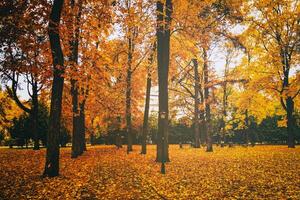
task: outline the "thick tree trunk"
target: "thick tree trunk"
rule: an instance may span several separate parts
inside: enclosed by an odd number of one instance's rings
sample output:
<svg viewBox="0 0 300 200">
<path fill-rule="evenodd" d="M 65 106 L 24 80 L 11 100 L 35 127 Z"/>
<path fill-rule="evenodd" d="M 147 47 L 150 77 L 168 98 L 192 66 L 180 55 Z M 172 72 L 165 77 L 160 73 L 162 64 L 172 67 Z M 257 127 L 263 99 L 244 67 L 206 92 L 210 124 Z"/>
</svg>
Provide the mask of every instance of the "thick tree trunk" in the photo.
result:
<svg viewBox="0 0 300 200">
<path fill-rule="evenodd" d="M 142 139 L 142 147 L 141 154 L 146 154 L 146 143 L 148 132 L 148 123 L 149 113 L 150 101 L 151 83 L 151 72 L 148 72 L 147 78 L 146 93 L 145 107 L 144 116 L 143 126 Z"/>
<path fill-rule="evenodd" d="M 47 146 L 45 167 L 44 171 L 43 176 L 53 177 L 59 175 L 59 132 L 60 128 L 62 97 L 64 80 L 63 76 L 64 70 L 64 62 L 63 53 L 61 48 L 59 32 L 59 26 L 62 8 L 63 6 L 64 0 L 54 0 L 51 13 L 50 18 L 48 29 L 52 54 L 53 62 L 53 77 L 51 99 L 50 114 L 49 129 L 47 139 Z"/>
<path fill-rule="evenodd" d="M 200 148 L 200 133 L 199 116 L 199 92 L 200 80 L 198 70 L 198 64 L 197 59 L 193 59 L 194 73 L 195 82 L 194 89 L 195 94 L 194 99 L 194 131 L 195 143 L 194 147 L 196 148 Z"/>
<path fill-rule="evenodd" d="M 286 105 L 287 121 L 287 125 L 288 143 L 288 148 L 295 148 L 295 138 L 294 131 L 295 123 L 295 119 L 293 114 L 294 110 L 294 102 L 291 96 L 286 99 Z"/>
<path fill-rule="evenodd" d="M 208 82 L 209 84 L 208 77 L 208 64 L 207 53 L 205 48 L 203 48 L 203 55 L 204 63 L 203 67 L 204 77 L 204 93 L 205 105 L 206 123 L 206 137 L 207 147 L 206 151 L 208 152 L 212 152 L 213 150 L 211 134 L 211 119 L 210 108 L 209 89 Z"/>
<path fill-rule="evenodd" d="M 169 115 L 168 104 L 168 73 L 169 69 L 170 49 L 170 29 L 172 9 L 172 0 L 166 0 L 166 8 L 164 13 L 164 4 L 159 0 L 157 3 L 157 52 L 158 72 L 159 94 L 159 110 L 158 123 L 157 152 L 156 161 L 163 163 L 169 161 L 168 144 L 168 119 Z M 162 167 L 162 173 L 164 173 L 164 169 Z"/>
<path fill-rule="evenodd" d="M 286 111 L 287 115 L 287 130 L 288 138 L 287 142 L 288 144 L 288 148 L 295 148 L 295 136 L 294 129 L 293 131 L 295 125 L 294 110 L 294 103 L 293 98 L 297 97 L 296 96 L 292 97 L 288 94 L 286 98 L 285 99 L 285 105 L 282 98 L 281 101 L 283 107 Z M 286 50 L 282 49 L 281 50 L 280 55 L 282 59 L 283 71 L 284 77 L 282 87 L 282 92 L 283 92 L 288 89 L 289 89 L 290 84 L 289 83 L 289 77 L 290 63 L 290 59 L 291 59 L 287 54 Z"/>
</svg>

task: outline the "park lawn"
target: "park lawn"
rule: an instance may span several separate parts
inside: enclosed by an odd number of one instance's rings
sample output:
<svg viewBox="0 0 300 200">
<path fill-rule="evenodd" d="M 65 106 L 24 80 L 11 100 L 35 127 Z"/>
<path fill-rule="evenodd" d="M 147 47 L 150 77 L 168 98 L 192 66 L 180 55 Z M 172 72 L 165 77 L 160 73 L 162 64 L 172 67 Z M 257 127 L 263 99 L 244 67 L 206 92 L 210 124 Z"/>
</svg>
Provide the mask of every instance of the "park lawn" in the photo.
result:
<svg viewBox="0 0 300 200">
<path fill-rule="evenodd" d="M 146 156 L 140 154 L 140 146 L 134 146 L 134 152 L 127 155 L 125 146 L 118 150 L 113 146 L 102 146 L 88 147 L 88 151 L 76 159 L 70 159 L 70 148 L 61 148 L 60 176 L 55 178 L 41 178 L 45 159 L 45 149 L 38 151 L 14 149 L 0 149 L 0 199 L 133 199 L 236 199 L 300 199 L 300 148 L 289 149 L 285 146 L 266 146 L 223 148 L 214 146 L 214 153 L 206 153 L 203 148 L 195 149 L 186 146 L 180 150 L 178 145 L 170 145 L 170 156 L 171 162 L 166 165 L 166 175 L 160 174 L 160 164 L 154 162 L 155 158 L 155 145 L 150 145 Z"/>
</svg>

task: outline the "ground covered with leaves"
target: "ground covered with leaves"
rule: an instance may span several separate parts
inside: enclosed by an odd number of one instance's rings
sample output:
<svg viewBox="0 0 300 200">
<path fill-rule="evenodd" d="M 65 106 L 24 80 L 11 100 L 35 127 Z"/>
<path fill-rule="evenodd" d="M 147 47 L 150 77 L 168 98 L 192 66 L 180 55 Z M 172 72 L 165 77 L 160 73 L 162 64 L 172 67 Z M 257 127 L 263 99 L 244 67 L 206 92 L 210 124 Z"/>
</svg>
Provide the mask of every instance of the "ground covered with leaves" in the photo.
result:
<svg viewBox="0 0 300 200">
<path fill-rule="evenodd" d="M 221 148 L 216 146 L 213 153 L 207 153 L 203 149 L 194 149 L 187 146 L 180 150 L 178 145 L 170 145 L 170 156 L 171 162 L 166 165 L 167 175 L 160 174 L 160 165 L 154 162 L 155 158 L 155 146 L 149 146 L 147 155 L 140 155 L 140 147 L 135 146 L 134 151 L 127 156 L 125 147 L 118 150 L 113 146 L 103 146 L 89 147 L 82 157 L 75 159 L 70 159 L 70 148 L 61 148 L 61 176 L 54 178 L 41 178 L 45 160 L 45 150 L 38 151 L 15 149 L 0 149 L 0 199 L 227 199 L 300 199 L 300 148 L 289 149 L 285 146 L 268 146 Z"/>
</svg>

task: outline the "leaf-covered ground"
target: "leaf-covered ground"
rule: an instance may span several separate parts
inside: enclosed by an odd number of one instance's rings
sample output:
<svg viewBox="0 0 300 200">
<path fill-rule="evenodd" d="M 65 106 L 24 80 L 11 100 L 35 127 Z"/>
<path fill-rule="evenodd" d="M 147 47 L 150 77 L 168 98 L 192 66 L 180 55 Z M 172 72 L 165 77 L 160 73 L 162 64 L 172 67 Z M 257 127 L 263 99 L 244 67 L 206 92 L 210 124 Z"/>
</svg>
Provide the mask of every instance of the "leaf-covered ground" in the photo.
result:
<svg viewBox="0 0 300 200">
<path fill-rule="evenodd" d="M 134 199 L 300 199 L 300 148 L 289 149 L 285 146 L 268 146 L 221 148 L 216 146 L 213 153 L 207 153 L 203 149 L 194 149 L 187 147 L 179 149 L 178 145 L 170 145 L 170 156 L 171 162 L 166 165 L 167 175 L 159 174 L 160 165 L 154 162 L 155 158 L 155 146 L 149 146 L 147 156 L 139 155 L 140 149 L 139 145 L 134 147 L 134 152 L 127 155 L 126 148 L 118 150 L 113 146 L 104 146 L 90 147 L 84 155 L 76 159 L 70 159 L 70 148 L 61 149 L 61 176 L 51 179 L 47 178 L 43 179 L 40 176 L 43 170 L 45 150 L 38 151 L 11 149 L 0 149 L 0 199 Z"/>
</svg>

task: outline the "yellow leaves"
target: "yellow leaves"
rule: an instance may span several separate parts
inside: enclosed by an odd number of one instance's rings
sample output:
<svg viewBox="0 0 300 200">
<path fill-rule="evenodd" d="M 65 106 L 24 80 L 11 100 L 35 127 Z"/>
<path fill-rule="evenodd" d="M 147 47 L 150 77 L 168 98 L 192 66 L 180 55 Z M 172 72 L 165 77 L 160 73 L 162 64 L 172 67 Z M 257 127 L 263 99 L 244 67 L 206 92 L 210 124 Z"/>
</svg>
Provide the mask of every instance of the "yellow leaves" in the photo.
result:
<svg viewBox="0 0 300 200">
<path fill-rule="evenodd" d="M 185 148 L 180 150 L 178 145 L 170 145 L 171 162 L 166 164 L 167 175 L 160 175 L 160 164 L 154 162 L 156 153 L 155 146 L 148 145 L 148 155 L 139 155 L 140 147 L 134 146 L 134 152 L 128 155 L 125 148 L 118 150 L 112 146 L 89 147 L 87 152 L 82 156 L 74 160 L 70 158 L 70 149 L 61 149 L 61 177 L 40 179 L 40 174 L 43 168 L 45 151 L 19 150 L 0 149 L 0 198 L 28 199 L 32 198 L 37 199 L 132 199 L 228 199 L 238 198 L 255 199 L 285 198 L 299 199 L 300 193 L 298 181 L 300 177 L 298 170 L 300 166 L 300 156 L 299 148 L 291 149 L 281 146 L 266 146 L 225 148 L 215 147 L 214 153 L 208 154 L 202 149 Z"/>
<path fill-rule="evenodd" d="M 286 127 L 287 125 L 287 120 L 285 117 L 284 119 L 280 120 L 277 121 L 277 126 L 280 127 Z"/>
</svg>

